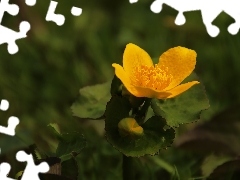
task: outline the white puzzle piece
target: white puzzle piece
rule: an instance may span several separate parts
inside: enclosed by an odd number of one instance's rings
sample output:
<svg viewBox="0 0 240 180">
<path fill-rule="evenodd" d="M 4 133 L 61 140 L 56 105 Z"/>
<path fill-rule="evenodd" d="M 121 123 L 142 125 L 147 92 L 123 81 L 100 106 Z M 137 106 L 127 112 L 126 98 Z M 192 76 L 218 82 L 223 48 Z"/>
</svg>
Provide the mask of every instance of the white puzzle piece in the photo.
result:
<svg viewBox="0 0 240 180">
<path fill-rule="evenodd" d="M 7 12 L 11 15 L 14 16 L 18 14 L 19 12 L 19 7 L 15 4 L 9 4 L 9 0 L 1 0 L 0 5 L 0 45 L 6 43 L 8 44 L 8 52 L 11 54 L 16 54 L 14 53 L 18 52 L 18 46 L 17 46 L 15 41 L 19 39 L 21 39 L 27 37 L 26 33 L 30 30 L 30 25 L 28 22 L 24 21 L 20 23 L 19 30 L 21 31 L 17 32 L 16 32 L 6 27 L 1 25 L 2 19 L 5 12 Z M 28 3 L 33 1 L 35 0 L 26 0 Z"/>
<path fill-rule="evenodd" d="M 0 105 L 0 110 L 4 111 L 8 110 L 9 106 L 9 102 L 7 101 L 8 100 L 2 99 Z"/>
<path fill-rule="evenodd" d="M 40 180 L 38 174 L 40 173 L 44 173 L 48 172 L 50 168 L 49 165 L 45 162 L 40 163 L 39 165 L 35 165 L 33 158 L 34 157 L 30 154 L 28 154 L 23 151 L 18 151 L 16 155 L 16 159 L 20 162 L 25 162 L 26 160 L 27 164 L 26 167 L 23 173 L 21 180 Z"/>
<path fill-rule="evenodd" d="M 63 25 L 65 21 L 65 17 L 63 15 L 59 14 L 55 14 L 55 10 L 57 6 L 58 2 L 54 1 L 51 1 L 50 4 L 46 17 L 46 21 L 51 21 L 55 22 L 58 26 L 62 26 Z"/>
<path fill-rule="evenodd" d="M 82 9 L 77 7 L 75 7 L 73 6 L 71 10 L 71 14 L 75 16 L 80 16 L 82 13 Z"/>
<path fill-rule="evenodd" d="M 230 16 L 235 19 L 235 23 L 231 24 L 228 28 L 228 32 L 233 35 L 237 34 L 240 28 L 240 1 L 238 0 L 212 0 L 208 1 L 198 0 L 156 0 L 151 4 L 150 8 L 152 12 L 156 13 L 160 13 L 162 9 L 162 5 L 165 4 L 173 8 L 178 11 L 178 14 L 175 20 L 175 24 L 177 25 L 181 25 L 185 24 L 186 20 L 184 14 L 182 13 L 193 11 L 200 10 L 202 15 L 203 22 L 209 35 L 212 37 L 216 37 L 219 33 L 220 31 L 218 27 L 212 24 L 212 23 L 218 16 L 221 12 L 225 12 L 226 13 Z M 135 3 L 139 0 L 129 0 L 130 3 Z"/>
<path fill-rule="evenodd" d="M 158 13 L 162 10 L 162 5 L 165 4 L 175 9 L 179 12 L 175 20 L 175 24 L 179 25 L 183 25 L 186 21 L 184 16 L 183 13 L 186 12 L 192 11 L 201 10 L 202 18 L 207 31 L 210 36 L 215 37 L 219 34 L 220 31 L 218 27 L 214 25 L 212 25 L 212 23 L 221 12 L 225 12 L 226 13 L 230 16 L 235 19 L 235 23 L 231 24 L 228 28 L 228 32 L 233 35 L 237 34 L 239 30 L 240 26 L 240 1 L 238 0 L 213 0 L 205 2 L 206 1 L 196 0 L 156 0 L 152 3 L 151 8 L 151 9 L 154 13 Z"/>
<path fill-rule="evenodd" d="M 0 164 L 0 180 L 17 180 L 15 179 L 14 179 L 7 177 L 10 171 L 11 167 L 8 163 L 6 163 L 4 162 Z"/>
<path fill-rule="evenodd" d="M 15 129 L 16 127 L 19 123 L 19 119 L 16 117 L 13 116 L 9 118 L 8 121 L 8 127 L 4 127 L 0 125 L 0 133 L 5 134 L 10 136 L 14 136 L 15 134 Z"/>
</svg>

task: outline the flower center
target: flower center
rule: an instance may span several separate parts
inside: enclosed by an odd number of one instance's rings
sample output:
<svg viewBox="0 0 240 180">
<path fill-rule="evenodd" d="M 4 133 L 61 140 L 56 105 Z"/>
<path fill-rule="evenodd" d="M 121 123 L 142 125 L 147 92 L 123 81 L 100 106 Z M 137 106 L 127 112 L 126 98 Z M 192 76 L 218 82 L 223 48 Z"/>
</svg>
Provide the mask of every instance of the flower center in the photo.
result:
<svg viewBox="0 0 240 180">
<path fill-rule="evenodd" d="M 158 64 L 155 64 L 154 68 L 153 66 L 149 67 L 144 65 L 138 66 L 134 69 L 133 73 L 133 77 L 131 80 L 133 85 L 136 86 L 147 88 L 150 88 L 156 90 L 162 90 L 169 86 L 170 82 L 171 82 L 173 77 L 168 71 L 168 67 L 162 66 L 161 65 L 161 70 Z"/>
</svg>

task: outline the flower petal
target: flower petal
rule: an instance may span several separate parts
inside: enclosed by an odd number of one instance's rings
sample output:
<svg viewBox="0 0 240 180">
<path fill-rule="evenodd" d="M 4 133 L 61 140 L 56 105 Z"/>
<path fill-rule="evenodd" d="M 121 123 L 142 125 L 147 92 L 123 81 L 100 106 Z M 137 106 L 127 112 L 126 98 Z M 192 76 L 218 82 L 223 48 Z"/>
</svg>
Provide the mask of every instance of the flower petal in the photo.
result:
<svg viewBox="0 0 240 180">
<path fill-rule="evenodd" d="M 171 95 L 166 98 L 172 98 L 184 92 L 193 86 L 193 85 L 201 83 L 197 81 L 193 81 L 191 82 L 187 82 L 189 83 L 182 84 L 166 92 L 172 93 L 171 94 Z"/>
<path fill-rule="evenodd" d="M 132 73 L 135 68 L 141 65 L 150 66 L 148 67 L 153 66 L 153 63 L 151 58 L 148 53 L 136 45 L 131 43 L 128 43 L 126 47 L 123 56 L 123 67 L 125 71 L 128 75 L 129 77 L 134 73 Z"/>
<path fill-rule="evenodd" d="M 153 90 L 154 89 L 149 88 L 139 87 L 135 87 L 137 90 L 139 96 L 136 97 L 145 97 L 152 98 L 165 99 L 172 94 L 170 93 L 172 92 L 161 91 L 161 92 Z"/>
<path fill-rule="evenodd" d="M 171 93 L 169 92 L 158 92 L 151 89 L 150 88 L 138 87 L 131 85 L 131 81 L 129 77 L 127 75 L 122 66 L 118 65 L 120 64 L 113 63 L 112 65 L 115 69 L 115 73 L 117 77 L 121 80 L 123 84 L 129 92 L 133 95 L 137 97 L 144 97 L 155 98 L 159 98 L 164 99 L 171 95 Z"/>
<path fill-rule="evenodd" d="M 193 70 L 194 70 L 196 62 L 196 57 L 197 55 L 195 51 L 187 48 L 178 46 L 179 47 L 172 48 L 170 49 L 165 52 L 160 56 L 158 65 L 159 65 L 161 69 L 161 66 L 164 66 L 168 68 L 168 72 L 173 76 L 172 81 L 170 84 L 165 90 L 169 90 L 175 87 L 181 83 L 186 77 L 190 75 Z"/>
<path fill-rule="evenodd" d="M 128 76 L 124 70 L 123 67 L 118 64 L 114 63 L 112 65 L 115 69 L 115 73 L 117 77 L 121 80 L 123 84 L 130 93 L 136 96 L 138 93 L 139 95 L 139 93 L 136 88 L 132 85 L 131 84 L 130 78 Z"/>
</svg>

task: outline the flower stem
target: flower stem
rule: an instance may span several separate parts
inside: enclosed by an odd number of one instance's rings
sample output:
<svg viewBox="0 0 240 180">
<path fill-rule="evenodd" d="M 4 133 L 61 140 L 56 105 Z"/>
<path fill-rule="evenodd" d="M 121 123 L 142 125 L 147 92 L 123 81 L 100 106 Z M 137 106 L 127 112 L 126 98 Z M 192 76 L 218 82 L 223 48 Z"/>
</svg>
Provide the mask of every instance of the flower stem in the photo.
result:
<svg viewBox="0 0 240 180">
<path fill-rule="evenodd" d="M 134 178 L 135 172 L 133 166 L 133 159 L 132 157 L 128 157 L 124 155 L 123 156 L 122 170 L 123 180 L 132 180 L 136 179 Z"/>
<path fill-rule="evenodd" d="M 149 98 L 147 98 L 144 103 L 144 104 L 141 108 L 137 113 L 135 117 L 139 124 L 140 125 L 142 125 L 144 122 L 147 112 L 148 109 L 150 105 L 151 101 L 151 99 Z"/>
</svg>

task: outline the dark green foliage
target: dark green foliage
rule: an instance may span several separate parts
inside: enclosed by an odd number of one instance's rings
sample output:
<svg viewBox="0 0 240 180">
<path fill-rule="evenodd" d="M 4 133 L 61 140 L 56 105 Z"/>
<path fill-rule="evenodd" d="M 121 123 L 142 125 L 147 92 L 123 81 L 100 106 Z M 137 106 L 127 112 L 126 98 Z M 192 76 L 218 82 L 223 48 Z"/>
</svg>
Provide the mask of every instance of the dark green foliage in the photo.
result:
<svg viewBox="0 0 240 180">
<path fill-rule="evenodd" d="M 71 107 L 73 114 L 73 116 L 76 116 L 80 118 L 91 119 L 96 119 L 101 118 L 104 114 L 106 107 L 107 102 L 110 100 L 110 89 L 111 81 L 103 84 L 81 88 L 79 92 L 80 94 L 78 98 L 75 102 Z"/>
<path fill-rule="evenodd" d="M 118 124 L 120 120 L 126 117 L 129 117 L 130 106 L 128 101 L 124 98 L 114 96 L 108 104 L 106 110 L 106 123 L 105 127 L 107 139 L 114 147 L 127 156 L 139 157 L 148 154 L 153 155 L 157 153 L 161 149 L 165 148 L 171 144 L 175 136 L 174 130 L 171 128 L 165 130 L 164 127 L 166 123 L 163 118 L 158 116 L 154 116 L 149 119 L 142 125 L 143 131 L 143 135 L 139 137 L 133 137 L 129 136 L 123 137 L 119 135 L 118 128 Z"/>
<path fill-rule="evenodd" d="M 207 109 L 209 106 L 209 102 L 206 96 L 203 84 L 201 83 L 196 85 L 195 85 L 185 92 L 179 95 L 174 98 L 163 100 L 153 99 L 151 103 L 151 106 L 156 114 L 165 118 L 168 125 L 172 127 L 178 127 L 180 124 L 189 123 L 199 120 L 201 111 Z M 195 80 L 197 80 L 196 76 L 193 72 L 193 74 L 184 80 L 183 83 L 185 82 L 189 82 Z"/>
</svg>

